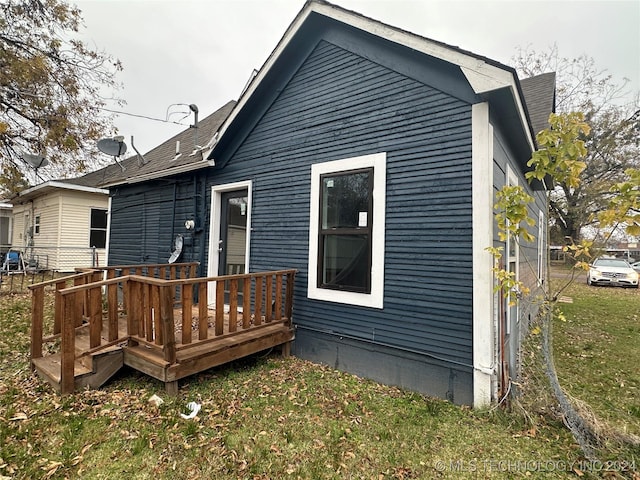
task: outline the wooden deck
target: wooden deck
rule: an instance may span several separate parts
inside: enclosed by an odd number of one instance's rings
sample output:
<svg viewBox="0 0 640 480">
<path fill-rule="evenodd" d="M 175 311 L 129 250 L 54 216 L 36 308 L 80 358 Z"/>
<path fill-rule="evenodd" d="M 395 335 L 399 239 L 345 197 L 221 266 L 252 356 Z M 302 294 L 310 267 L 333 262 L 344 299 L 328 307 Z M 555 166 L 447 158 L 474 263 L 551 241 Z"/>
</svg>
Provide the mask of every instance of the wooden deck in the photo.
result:
<svg viewBox="0 0 640 480">
<path fill-rule="evenodd" d="M 291 320 L 295 271 L 291 270 L 205 278 L 193 278 L 193 264 L 143 266 L 109 267 L 104 281 L 102 272 L 84 272 L 64 281 L 58 280 L 32 286 L 33 295 L 31 356 L 33 368 L 62 394 L 87 386 L 97 388 L 103 384 L 125 364 L 164 382 L 169 393 L 177 393 L 178 380 L 218 365 L 280 345 L 285 353 L 294 336 Z M 44 290 L 55 286 L 55 310 L 52 335 L 43 336 L 43 314 Z M 59 351 L 43 355 L 43 344 L 59 342 Z M 215 304 L 225 308 L 211 308 L 207 303 L 209 289 L 215 293 Z M 133 271 L 139 275 L 122 275 Z M 140 276 L 141 272 L 155 276 Z"/>
</svg>

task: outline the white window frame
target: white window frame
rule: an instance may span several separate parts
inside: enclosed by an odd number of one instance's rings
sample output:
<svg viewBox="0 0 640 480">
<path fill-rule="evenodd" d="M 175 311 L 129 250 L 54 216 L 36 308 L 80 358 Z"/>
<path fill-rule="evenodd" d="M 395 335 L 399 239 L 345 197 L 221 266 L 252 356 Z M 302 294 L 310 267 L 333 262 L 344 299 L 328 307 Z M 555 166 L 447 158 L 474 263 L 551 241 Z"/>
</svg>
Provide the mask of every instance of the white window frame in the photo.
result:
<svg viewBox="0 0 640 480">
<path fill-rule="evenodd" d="M 537 254 L 538 266 L 537 270 L 538 276 L 538 282 L 540 286 L 544 284 L 545 278 L 545 273 L 546 265 L 544 251 L 545 253 L 545 216 L 543 211 L 539 209 L 538 216 L 538 250 Z"/>
<path fill-rule="evenodd" d="M 515 263 L 515 280 L 519 282 L 519 247 L 517 239 L 514 239 L 511 233 L 507 231 L 507 237 L 505 247 L 506 269 L 507 271 L 511 271 L 511 263 Z M 517 304 L 512 307 L 508 305 L 510 299 L 509 297 L 505 300 L 507 301 L 506 312 L 506 333 L 508 336 L 511 332 L 512 318 L 512 312 L 514 312 L 516 322 L 519 322 L 519 305 Z M 518 186 L 519 184 L 518 177 L 508 164 L 507 167 L 507 186 Z M 513 242 L 515 255 L 511 257 L 511 243 Z M 510 291 L 510 295 L 516 293 Z"/>
<path fill-rule="evenodd" d="M 386 196 L 386 152 L 314 164 L 311 169 L 310 227 L 309 232 L 308 287 L 307 297 L 311 299 L 382 309 L 384 292 L 385 222 Z M 320 191 L 320 179 L 321 175 L 345 172 L 373 167 L 373 210 L 371 248 L 371 293 L 352 292 L 318 287 L 317 280 L 319 237 Z"/>
<path fill-rule="evenodd" d="M 252 195 L 253 193 L 251 180 L 247 180 L 226 184 L 211 186 L 211 203 L 209 225 L 209 250 L 207 272 L 208 277 L 214 277 L 218 276 L 219 264 L 219 246 L 221 214 L 222 193 L 246 189 L 248 197 L 247 202 L 246 246 L 245 255 L 245 272 L 249 274 L 251 236 L 252 226 Z M 216 290 L 214 284 L 209 284 L 208 289 L 208 304 L 215 306 L 216 299 L 215 294 Z"/>
<path fill-rule="evenodd" d="M 92 232 L 97 231 L 105 231 L 105 243 L 104 247 L 95 247 L 101 249 L 106 249 L 108 241 L 109 225 L 109 209 L 100 207 L 90 207 L 89 224 L 89 248 L 96 246 L 91 244 L 91 237 Z M 107 222 L 105 228 L 92 227 L 93 210 L 105 211 Z"/>
</svg>

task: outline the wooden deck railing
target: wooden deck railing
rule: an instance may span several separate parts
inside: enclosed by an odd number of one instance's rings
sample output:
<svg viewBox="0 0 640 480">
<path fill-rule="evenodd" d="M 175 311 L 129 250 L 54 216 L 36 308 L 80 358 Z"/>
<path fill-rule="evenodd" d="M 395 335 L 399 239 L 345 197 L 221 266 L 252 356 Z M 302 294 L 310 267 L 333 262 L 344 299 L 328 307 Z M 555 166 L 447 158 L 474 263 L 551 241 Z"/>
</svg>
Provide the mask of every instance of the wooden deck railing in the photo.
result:
<svg viewBox="0 0 640 480">
<path fill-rule="evenodd" d="M 96 279 L 95 272 L 89 271 L 38 283 L 28 287 L 32 292 L 31 327 L 31 338 L 30 355 L 31 359 L 42 357 L 43 351 L 43 344 L 54 341 L 60 337 L 62 313 L 60 305 L 56 298 L 54 306 L 53 319 L 49 326 L 50 334 L 45 336 L 45 313 L 44 309 L 46 288 L 53 288 L 57 291 L 73 286 L 90 283 Z M 82 304 L 83 311 L 86 306 Z"/>
<path fill-rule="evenodd" d="M 129 293 L 132 299 L 137 299 L 128 316 L 128 329 L 131 345 L 142 343 L 163 353 L 166 362 L 175 363 L 177 352 L 201 346 L 218 338 L 276 322 L 291 323 L 293 299 L 293 289 L 296 270 L 277 271 L 168 281 L 133 276 L 129 277 Z M 215 307 L 211 314 L 206 300 L 210 283 L 215 292 Z M 201 300 L 195 305 L 193 299 L 196 292 Z M 177 310 L 180 318 L 174 318 Z M 195 331 L 198 339 L 192 338 Z M 174 337 L 179 331 L 179 338 Z"/>
<path fill-rule="evenodd" d="M 91 348 L 105 348 L 101 344 L 102 316 L 107 315 L 109 319 L 108 338 L 109 345 L 118 342 L 118 314 L 123 311 L 127 295 L 125 294 L 128 276 L 132 272 L 141 275 L 149 275 L 158 278 L 186 278 L 194 276 L 198 262 L 189 263 L 137 265 L 104 267 L 78 270 L 76 274 L 32 285 L 28 288 L 32 291 L 31 338 L 30 355 L 31 359 L 43 357 L 43 345 L 60 340 L 61 344 L 60 349 L 64 351 L 63 342 L 69 352 L 74 352 L 75 344 L 75 329 L 82 326 L 84 321 L 90 323 L 90 336 Z M 55 288 L 53 321 L 45 326 L 45 290 Z M 73 302 L 64 302 L 61 292 L 70 288 L 75 296 Z M 107 299 L 103 310 L 102 293 L 103 286 L 107 291 Z M 69 347 L 69 338 L 74 338 L 74 347 Z M 102 282 L 104 271 L 109 282 Z M 68 323 L 64 323 L 62 319 L 73 319 Z M 71 368 L 71 381 L 73 381 L 73 368 Z M 117 292 L 122 292 L 120 300 Z M 64 359 L 69 363 L 69 355 Z"/>
<path fill-rule="evenodd" d="M 63 394 L 74 390 L 74 365 L 77 358 L 126 341 L 132 346 L 141 343 L 161 352 L 168 363 L 175 363 L 179 352 L 205 344 L 223 336 L 277 322 L 291 323 L 295 270 L 290 270 L 204 278 L 194 278 L 196 267 L 192 264 L 124 266 L 96 269 L 61 279 L 30 286 L 33 293 L 32 307 L 31 359 L 43 356 L 43 343 L 60 340 L 61 364 L 60 387 Z M 55 286 L 55 311 L 52 334 L 45 337 L 43 328 L 45 288 Z M 80 354 L 76 353 L 76 329 L 88 323 L 89 347 Z M 215 310 L 210 311 L 207 301 L 209 285 L 215 292 Z M 119 317 L 126 314 L 126 332 L 119 331 Z M 102 280 L 104 270 L 108 279 Z M 193 331 L 197 332 L 197 339 L 193 338 Z"/>
</svg>

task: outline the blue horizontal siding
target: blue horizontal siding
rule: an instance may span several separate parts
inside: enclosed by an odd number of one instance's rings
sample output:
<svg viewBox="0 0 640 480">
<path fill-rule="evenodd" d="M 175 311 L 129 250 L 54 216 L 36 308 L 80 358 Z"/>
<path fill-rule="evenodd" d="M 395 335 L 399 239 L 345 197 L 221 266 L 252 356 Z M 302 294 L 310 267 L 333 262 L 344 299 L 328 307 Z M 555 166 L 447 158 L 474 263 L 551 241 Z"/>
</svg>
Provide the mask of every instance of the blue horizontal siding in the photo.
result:
<svg viewBox="0 0 640 480">
<path fill-rule="evenodd" d="M 295 322 L 302 326 L 385 344 L 466 364 L 472 363 L 472 298 L 471 109 L 469 104 L 322 40 L 303 63 L 245 138 L 223 168 L 213 170 L 208 178 L 211 185 L 253 179 L 251 251 L 251 271 L 291 267 L 299 269 L 295 290 Z M 387 152 L 387 187 L 384 309 L 372 309 L 307 299 L 307 277 L 311 164 L 379 152 Z"/>
</svg>

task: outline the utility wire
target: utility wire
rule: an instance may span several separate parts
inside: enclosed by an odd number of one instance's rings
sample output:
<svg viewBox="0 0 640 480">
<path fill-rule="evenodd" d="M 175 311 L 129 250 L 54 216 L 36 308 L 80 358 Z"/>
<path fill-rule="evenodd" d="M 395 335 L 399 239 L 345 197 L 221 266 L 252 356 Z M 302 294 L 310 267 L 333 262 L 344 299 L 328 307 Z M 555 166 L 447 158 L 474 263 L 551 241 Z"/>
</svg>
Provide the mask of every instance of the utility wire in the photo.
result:
<svg viewBox="0 0 640 480">
<path fill-rule="evenodd" d="M 107 108 L 103 107 L 99 107 L 99 109 L 113 113 L 140 118 L 151 120 L 164 123 L 170 123 L 183 126 L 189 126 L 179 122 L 163 119 L 151 117 L 144 115 L 136 114 L 120 111 L 114 110 Z"/>
</svg>

